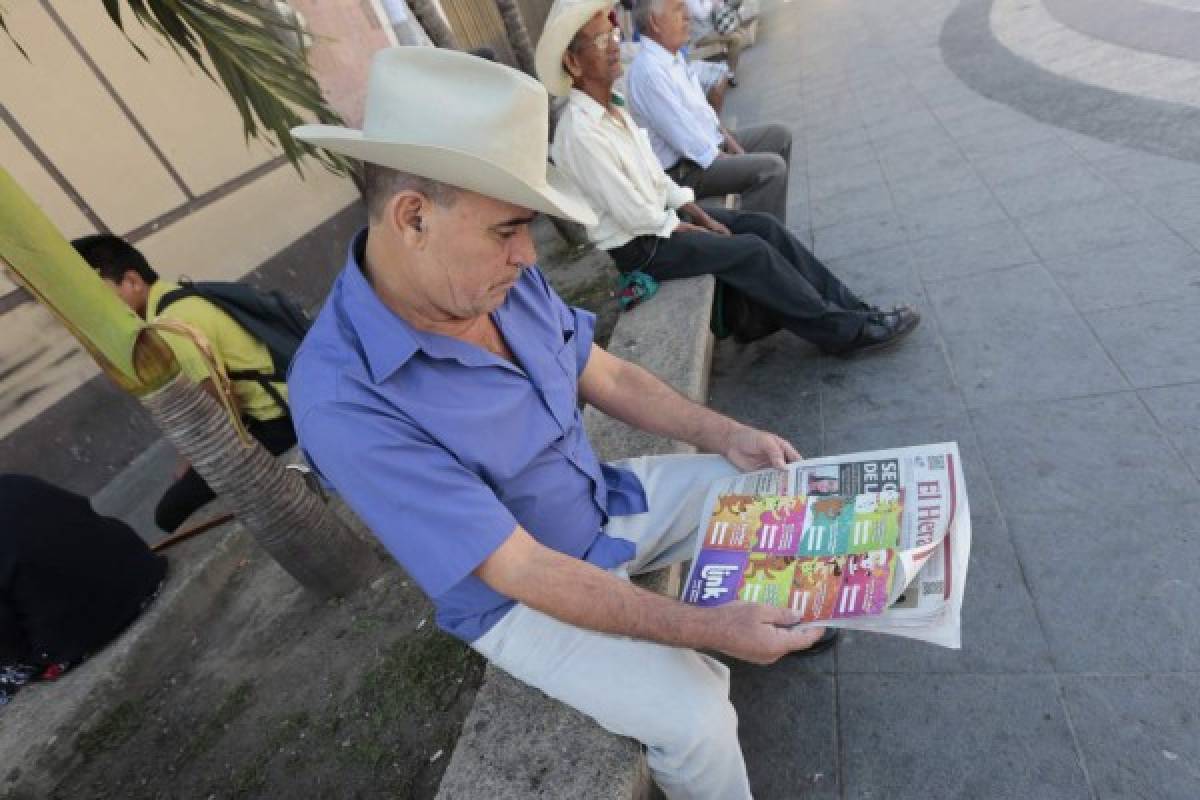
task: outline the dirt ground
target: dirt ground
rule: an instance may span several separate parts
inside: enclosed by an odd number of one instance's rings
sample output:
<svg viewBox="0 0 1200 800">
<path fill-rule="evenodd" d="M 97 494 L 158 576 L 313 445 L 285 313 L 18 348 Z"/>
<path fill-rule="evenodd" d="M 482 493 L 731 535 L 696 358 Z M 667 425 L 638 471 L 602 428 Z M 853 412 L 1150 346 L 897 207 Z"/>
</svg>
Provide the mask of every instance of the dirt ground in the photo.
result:
<svg viewBox="0 0 1200 800">
<path fill-rule="evenodd" d="M 157 667 L 155 680 L 147 685 L 121 688 L 112 698 L 112 708 L 70 742 L 59 743 L 74 750 L 76 768 L 62 779 L 51 796 L 56 800 L 83 798 L 138 800 L 189 798 L 433 798 L 483 674 L 484 662 L 460 642 L 436 631 L 431 606 L 415 585 L 398 570 L 348 600 L 329 603 L 314 601 L 263 554 L 242 563 L 234 580 L 222 588 L 214 616 L 200 629 L 180 637 L 189 643 Z M 611 290 L 615 274 L 604 254 L 570 248 L 543 218 L 535 224 L 540 266 L 567 302 L 598 312 L 597 340 L 604 345 L 618 314 Z"/>
</svg>

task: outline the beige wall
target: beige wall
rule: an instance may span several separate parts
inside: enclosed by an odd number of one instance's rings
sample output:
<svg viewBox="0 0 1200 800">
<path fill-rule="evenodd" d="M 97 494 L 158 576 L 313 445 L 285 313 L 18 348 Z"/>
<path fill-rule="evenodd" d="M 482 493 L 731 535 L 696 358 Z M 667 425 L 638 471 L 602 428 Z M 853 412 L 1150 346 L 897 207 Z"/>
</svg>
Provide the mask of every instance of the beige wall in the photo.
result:
<svg viewBox="0 0 1200 800">
<path fill-rule="evenodd" d="M 52 7 L 78 44 L 74 44 L 40 0 L 3 0 L 5 23 L 30 56 L 27 61 L 0 35 L 0 105 L 15 123 L 0 122 L 0 162 L 36 200 L 69 238 L 96 231 L 86 212 L 53 177 L 47 161 L 106 228 L 123 235 L 170 215 L 136 242 L 165 276 L 237 279 L 354 201 L 354 185 L 311 163 L 301 176 L 288 164 L 277 165 L 278 150 L 263 141 L 244 141 L 240 119 L 222 88 L 125 13 L 126 32 L 148 57 L 144 61 L 105 15 L 100 0 L 52 1 Z M 96 372 L 74 343 L 40 308 L 26 303 L 0 313 L 0 434 L 8 433 L 76 387 Z M 362 91 L 371 54 L 387 41 L 371 3 L 361 0 L 294 0 L 294 6 L 307 16 L 316 40 L 309 57 L 331 103 L 355 123 L 361 118 Z M 0 275 L 0 298 L 11 298 L 12 283 Z M 17 127 L 36 145 L 32 148 L 21 141 Z"/>
</svg>

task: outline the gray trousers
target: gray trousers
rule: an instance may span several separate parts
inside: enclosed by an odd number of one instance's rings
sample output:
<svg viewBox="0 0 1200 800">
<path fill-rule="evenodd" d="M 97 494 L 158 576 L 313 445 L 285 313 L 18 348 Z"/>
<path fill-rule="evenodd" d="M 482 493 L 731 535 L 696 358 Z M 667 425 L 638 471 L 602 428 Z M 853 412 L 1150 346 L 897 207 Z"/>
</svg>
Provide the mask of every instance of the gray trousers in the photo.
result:
<svg viewBox="0 0 1200 800">
<path fill-rule="evenodd" d="M 752 800 L 746 768 L 737 734 L 737 715 L 729 699 L 729 669 L 713 658 L 693 650 L 581 629 L 519 603 L 472 646 L 500 669 L 589 716 L 611 733 L 636 739 L 646 747 L 647 765 L 668 800 Z M 635 544 L 635 559 L 611 571 L 623 579 L 688 559 L 695 549 L 702 504 L 711 482 L 738 472 L 726 459 L 711 455 L 668 455 L 637 458 L 617 463 L 633 471 L 642 482 L 650 505 L 646 513 L 610 518 L 605 528 L 607 534 Z"/>
<path fill-rule="evenodd" d="M 783 125 L 771 124 L 750 127 L 734 132 L 734 136 L 746 152 L 742 155 L 720 154 L 706 170 L 685 159 L 667 172 L 678 184 L 692 188 L 698 199 L 736 194 L 741 195 L 741 210 L 770 213 L 781 223 L 786 225 L 788 183 L 792 134 Z"/>
</svg>

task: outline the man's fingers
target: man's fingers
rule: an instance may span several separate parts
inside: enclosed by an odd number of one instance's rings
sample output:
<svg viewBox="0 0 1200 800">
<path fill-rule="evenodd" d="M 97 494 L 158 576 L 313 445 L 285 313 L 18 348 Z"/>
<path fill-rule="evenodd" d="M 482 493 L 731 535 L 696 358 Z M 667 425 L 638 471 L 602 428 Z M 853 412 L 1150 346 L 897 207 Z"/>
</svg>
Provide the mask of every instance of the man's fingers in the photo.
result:
<svg viewBox="0 0 1200 800">
<path fill-rule="evenodd" d="M 801 454 L 791 443 L 786 440 L 781 440 L 785 457 L 786 457 L 788 463 L 799 461 L 804 458 Z"/>
</svg>

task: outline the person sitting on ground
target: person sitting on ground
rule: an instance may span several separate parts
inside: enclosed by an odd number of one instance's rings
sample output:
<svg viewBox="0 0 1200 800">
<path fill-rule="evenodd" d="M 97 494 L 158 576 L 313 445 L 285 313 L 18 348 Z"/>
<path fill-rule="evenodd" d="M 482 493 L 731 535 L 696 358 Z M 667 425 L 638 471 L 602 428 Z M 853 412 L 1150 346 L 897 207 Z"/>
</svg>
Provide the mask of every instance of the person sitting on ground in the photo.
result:
<svg viewBox="0 0 1200 800">
<path fill-rule="evenodd" d="M 736 73 L 739 64 L 740 54 L 746 45 L 746 34 L 739 28 L 725 34 L 715 29 L 713 14 L 733 0 L 686 0 L 686 12 L 689 17 L 692 46 L 698 48 L 714 45 L 722 46 L 725 50 L 728 72 L 726 76 L 730 86 L 737 87 Z M 644 36 L 646 32 L 645 22 L 639 19 L 637 23 Z M 685 39 L 683 44 L 687 44 L 688 31 L 685 31 Z"/>
<path fill-rule="evenodd" d="M 297 138 L 364 162 L 368 227 L 353 238 L 343 270 L 293 362 L 289 380 L 300 445 L 319 477 L 334 487 L 434 601 L 438 625 L 517 678 L 591 716 L 609 730 L 644 742 L 651 771 L 668 796 L 740 800 L 750 796 L 725 666 L 696 649 L 716 650 L 762 664 L 817 642 L 822 630 L 791 628 L 802 616 L 789 610 L 740 602 L 704 609 L 636 587 L 627 578 L 686 558 L 695 547 L 697 510 L 710 483 L 719 477 L 800 458 L 790 443 L 691 402 L 641 368 L 594 345 L 594 314 L 565 305 L 536 266 L 530 226 L 537 211 L 591 224 L 595 218 L 583 200 L 561 188 L 547 157 L 548 98 L 543 87 L 524 73 L 443 48 L 395 48 L 375 54 L 369 79 L 363 131 L 311 124 L 293 130 Z M 582 425 L 580 399 L 632 425 L 721 455 L 645 457 L 607 465 L 599 462 Z"/>
<path fill-rule="evenodd" d="M 635 124 L 612 87 L 621 70 L 612 29 L 606 15 L 609 0 L 555 0 L 536 51 L 537 74 L 552 94 L 570 96 L 560 118 L 551 150 L 554 163 L 570 177 L 594 208 L 599 220 L 586 228 L 594 245 L 609 252 L 620 272 L 641 271 L 660 281 L 709 274 L 772 313 L 780 325 L 831 354 L 847 355 L 892 344 L 912 331 L 920 321 L 919 313 L 907 306 L 884 312 L 858 298 L 770 214 L 698 207 L 691 189 L 680 188 L 660 167 L 645 133 Z"/>
<path fill-rule="evenodd" d="M 150 323 L 160 318 L 183 322 L 201 332 L 228 373 L 272 374 L 275 370 L 269 349 L 214 303 L 195 295 L 182 296 L 160 309 L 164 297 L 181 288 L 178 284 L 160 278 L 140 251 L 118 236 L 99 234 L 73 240 L 72 245 L 131 309 Z M 250 378 L 232 381 L 236 401 L 248 432 L 275 456 L 284 453 L 297 441 L 287 407 L 287 386 L 282 382 L 264 383 Z M 182 464 L 176 480 L 159 501 L 155 513 L 156 524 L 166 532 L 174 532 L 194 512 L 214 498 L 216 494 L 190 465 Z M 216 397 L 217 392 L 203 358 L 190 340 L 174 333 L 163 333 L 185 374 Z"/>
<path fill-rule="evenodd" d="M 699 199 L 740 194 L 742 210 L 769 212 L 786 225 L 788 184 L 792 135 L 785 126 L 770 123 L 741 129 L 735 135 L 724 127 L 680 49 L 688 39 L 688 13 L 684 0 L 636 0 L 634 14 L 643 35 L 641 49 L 629 68 L 627 79 L 628 107 L 634 119 L 647 130 L 656 158 L 676 183 L 693 189 Z"/>
<path fill-rule="evenodd" d="M 99 516 L 85 498 L 32 476 L 0 473 L 0 705 L 5 705 L 28 682 L 53 679 L 111 641 L 135 620 L 163 582 L 167 564 L 163 557 L 152 553 L 135 532 L 121 521 Z"/>
</svg>

